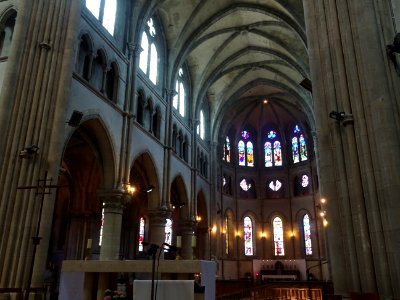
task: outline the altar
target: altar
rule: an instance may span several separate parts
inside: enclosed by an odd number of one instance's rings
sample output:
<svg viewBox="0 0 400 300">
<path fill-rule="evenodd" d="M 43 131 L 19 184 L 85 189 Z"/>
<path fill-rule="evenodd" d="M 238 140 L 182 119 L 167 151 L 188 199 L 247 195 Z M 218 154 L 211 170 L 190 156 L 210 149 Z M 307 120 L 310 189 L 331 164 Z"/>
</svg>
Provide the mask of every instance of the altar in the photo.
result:
<svg viewBox="0 0 400 300">
<path fill-rule="evenodd" d="M 92 299 L 103 300 L 105 290 L 114 288 L 110 286 L 110 273 L 138 273 L 140 274 L 152 272 L 152 260 L 110 261 L 67 261 L 63 262 L 60 281 L 60 300 L 81 299 Z M 215 300 L 216 264 L 214 261 L 191 260 L 160 260 L 158 267 L 158 272 L 163 280 L 157 280 L 157 287 L 162 291 L 169 291 L 175 294 L 170 297 L 164 295 L 165 299 L 174 299 L 176 292 L 185 293 L 188 299 Z M 141 294 L 139 292 L 140 287 L 147 287 L 147 291 L 151 291 L 151 282 L 148 280 L 134 280 L 133 287 L 138 289 L 132 293 L 138 300 Z M 204 293 L 200 294 L 195 294 L 195 285 L 199 285 L 203 287 Z"/>
</svg>

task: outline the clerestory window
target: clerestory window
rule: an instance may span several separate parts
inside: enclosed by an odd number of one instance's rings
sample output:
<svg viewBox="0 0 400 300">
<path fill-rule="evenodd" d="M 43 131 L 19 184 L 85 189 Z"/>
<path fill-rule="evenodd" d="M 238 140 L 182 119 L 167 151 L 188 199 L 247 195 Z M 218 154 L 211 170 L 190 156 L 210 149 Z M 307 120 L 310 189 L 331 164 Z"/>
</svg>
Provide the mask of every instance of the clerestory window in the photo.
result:
<svg viewBox="0 0 400 300">
<path fill-rule="evenodd" d="M 117 8 L 117 0 L 86 0 L 86 6 L 89 11 L 95 16 L 106 29 L 110 34 L 114 35 L 115 24 Z"/>
</svg>

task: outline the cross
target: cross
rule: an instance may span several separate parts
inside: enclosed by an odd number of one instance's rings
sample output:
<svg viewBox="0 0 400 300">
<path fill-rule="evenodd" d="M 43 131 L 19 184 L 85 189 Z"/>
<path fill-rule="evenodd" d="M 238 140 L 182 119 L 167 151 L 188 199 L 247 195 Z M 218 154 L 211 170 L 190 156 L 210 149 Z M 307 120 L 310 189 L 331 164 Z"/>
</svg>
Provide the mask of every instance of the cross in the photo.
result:
<svg viewBox="0 0 400 300">
<path fill-rule="evenodd" d="M 52 178 L 47 178 L 49 172 L 45 171 L 44 179 L 37 179 L 37 185 L 33 186 L 27 186 L 17 187 L 17 189 L 22 190 L 27 190 L 36 189 L 35 195 L 41 195 L 40 204 L 39 216 L 38 217 L 36 232 L 35 236 L 32 237 L 33 247 L 34 245 L 32 258 L 30 267 L 30 271 L 28 279 L 27 287 L 25 290 L 25 300 L 29 300 L 29 293 L 31 288 L 31 284 L 33 273 L 35 258 L 37 247 L 40 243 L 41 237 L 39 237 L 39 233 L 42 213 L 43 208 L 43 204 L 45 195 L 50 195 L 51 193 L 50 189 L 57 188 L 68 187 L 68 185 L 51 185 Z"/>
</svg>

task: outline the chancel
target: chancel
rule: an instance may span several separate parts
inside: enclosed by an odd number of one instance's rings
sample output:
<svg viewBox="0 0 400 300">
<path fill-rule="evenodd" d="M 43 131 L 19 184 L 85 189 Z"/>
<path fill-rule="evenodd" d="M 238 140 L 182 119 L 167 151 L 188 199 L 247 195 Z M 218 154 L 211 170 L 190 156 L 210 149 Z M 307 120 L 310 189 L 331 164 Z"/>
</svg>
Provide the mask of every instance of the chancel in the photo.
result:
<svg viewBox="0 0 400 300">
<path fill-rule="evenodd" d="M 0 0 L 0 299 L 106 299 L 110 298 L 203 299 L 381 299 L 400 299 L 400 167 L 399 104 L 400 0 L 383 1 L 375 0 L 340 1 L 336 0 L 220 0 L 216 1 L 196 0 Z"/>
</svg>

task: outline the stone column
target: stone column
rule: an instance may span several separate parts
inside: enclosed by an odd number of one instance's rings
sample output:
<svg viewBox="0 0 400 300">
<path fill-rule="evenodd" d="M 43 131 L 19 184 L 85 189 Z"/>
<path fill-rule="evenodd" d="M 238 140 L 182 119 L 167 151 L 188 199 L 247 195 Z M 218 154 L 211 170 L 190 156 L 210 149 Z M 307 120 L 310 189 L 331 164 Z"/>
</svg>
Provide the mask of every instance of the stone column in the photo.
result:
<svg viewBox="0 0 400 300">
<path fill-rule="evenodd" d="M 181 231 L 182 240 L 181 255 L 182 259 L 185 259 L 190 260 L 194 258 L 194 256 L 197 256 L 194 252 L 197 247 L 197 244 L 195 232 L 195 222 L 193 221 L 184 221 L 180 227 Z"/>
<path fill-rule="evenodd" d="M 53 197 L 45 197 L 39 234 L 43 239 L 37 249 L 36 256 L 32 258 L 33 248 L 31 237 L 35 234 L 40 211 L 33 192 L 16 190 L 18 186 L 35 186 L 47 170 L 50 178 L 57 178 L 59 165 L 61 160 L 66 120 L 65 113 L 71 85 L 74 53 L 80 14 L 80 6 L 78 0 L 70 0 L 50 1 L 39 0 L 35 1 L 16 1 L 18 14 L 8 62 L 0 97 L 0 132 L 2 132 L 0 139 L 1 166 L 0 183 L 2 190 L 0 197 L 0 287 L 28 287 L 30 279 L 37 287 L 42 279 L 48 247 L 54 204 Z M 31 159 L 20 159 L 18 154 L 23 148 L 33 144 L 39 147 L 37 155 Z M 35 264 L 33 274 L 30 271 L 32 260 Z"/>
<path fill-rule="evenodd" d="M 130 196 L 119 190 L 109 190 L 107 191 L 99 191 L 99 199 L 103 204 L 103 214 L 104 212 L 102 241 L 100 255 L 100 260 L 115 260 L 119 259 L 120 251 L 121 226 L 122 222 L 122 218 L 123 210 Z"/>
<path fill-rule="evenodd" d="M 164 243 L 165 239 L 165 231 L 166 219 L 171 217 L 170 216 L 170 212 L 166 210 L 158 210 L 154 211 L 150 211 L 149 214 L 149 226 L 150 238 L 149 242 L 150 244 L 154 244 L 160 246 Z"/>
</svg>

